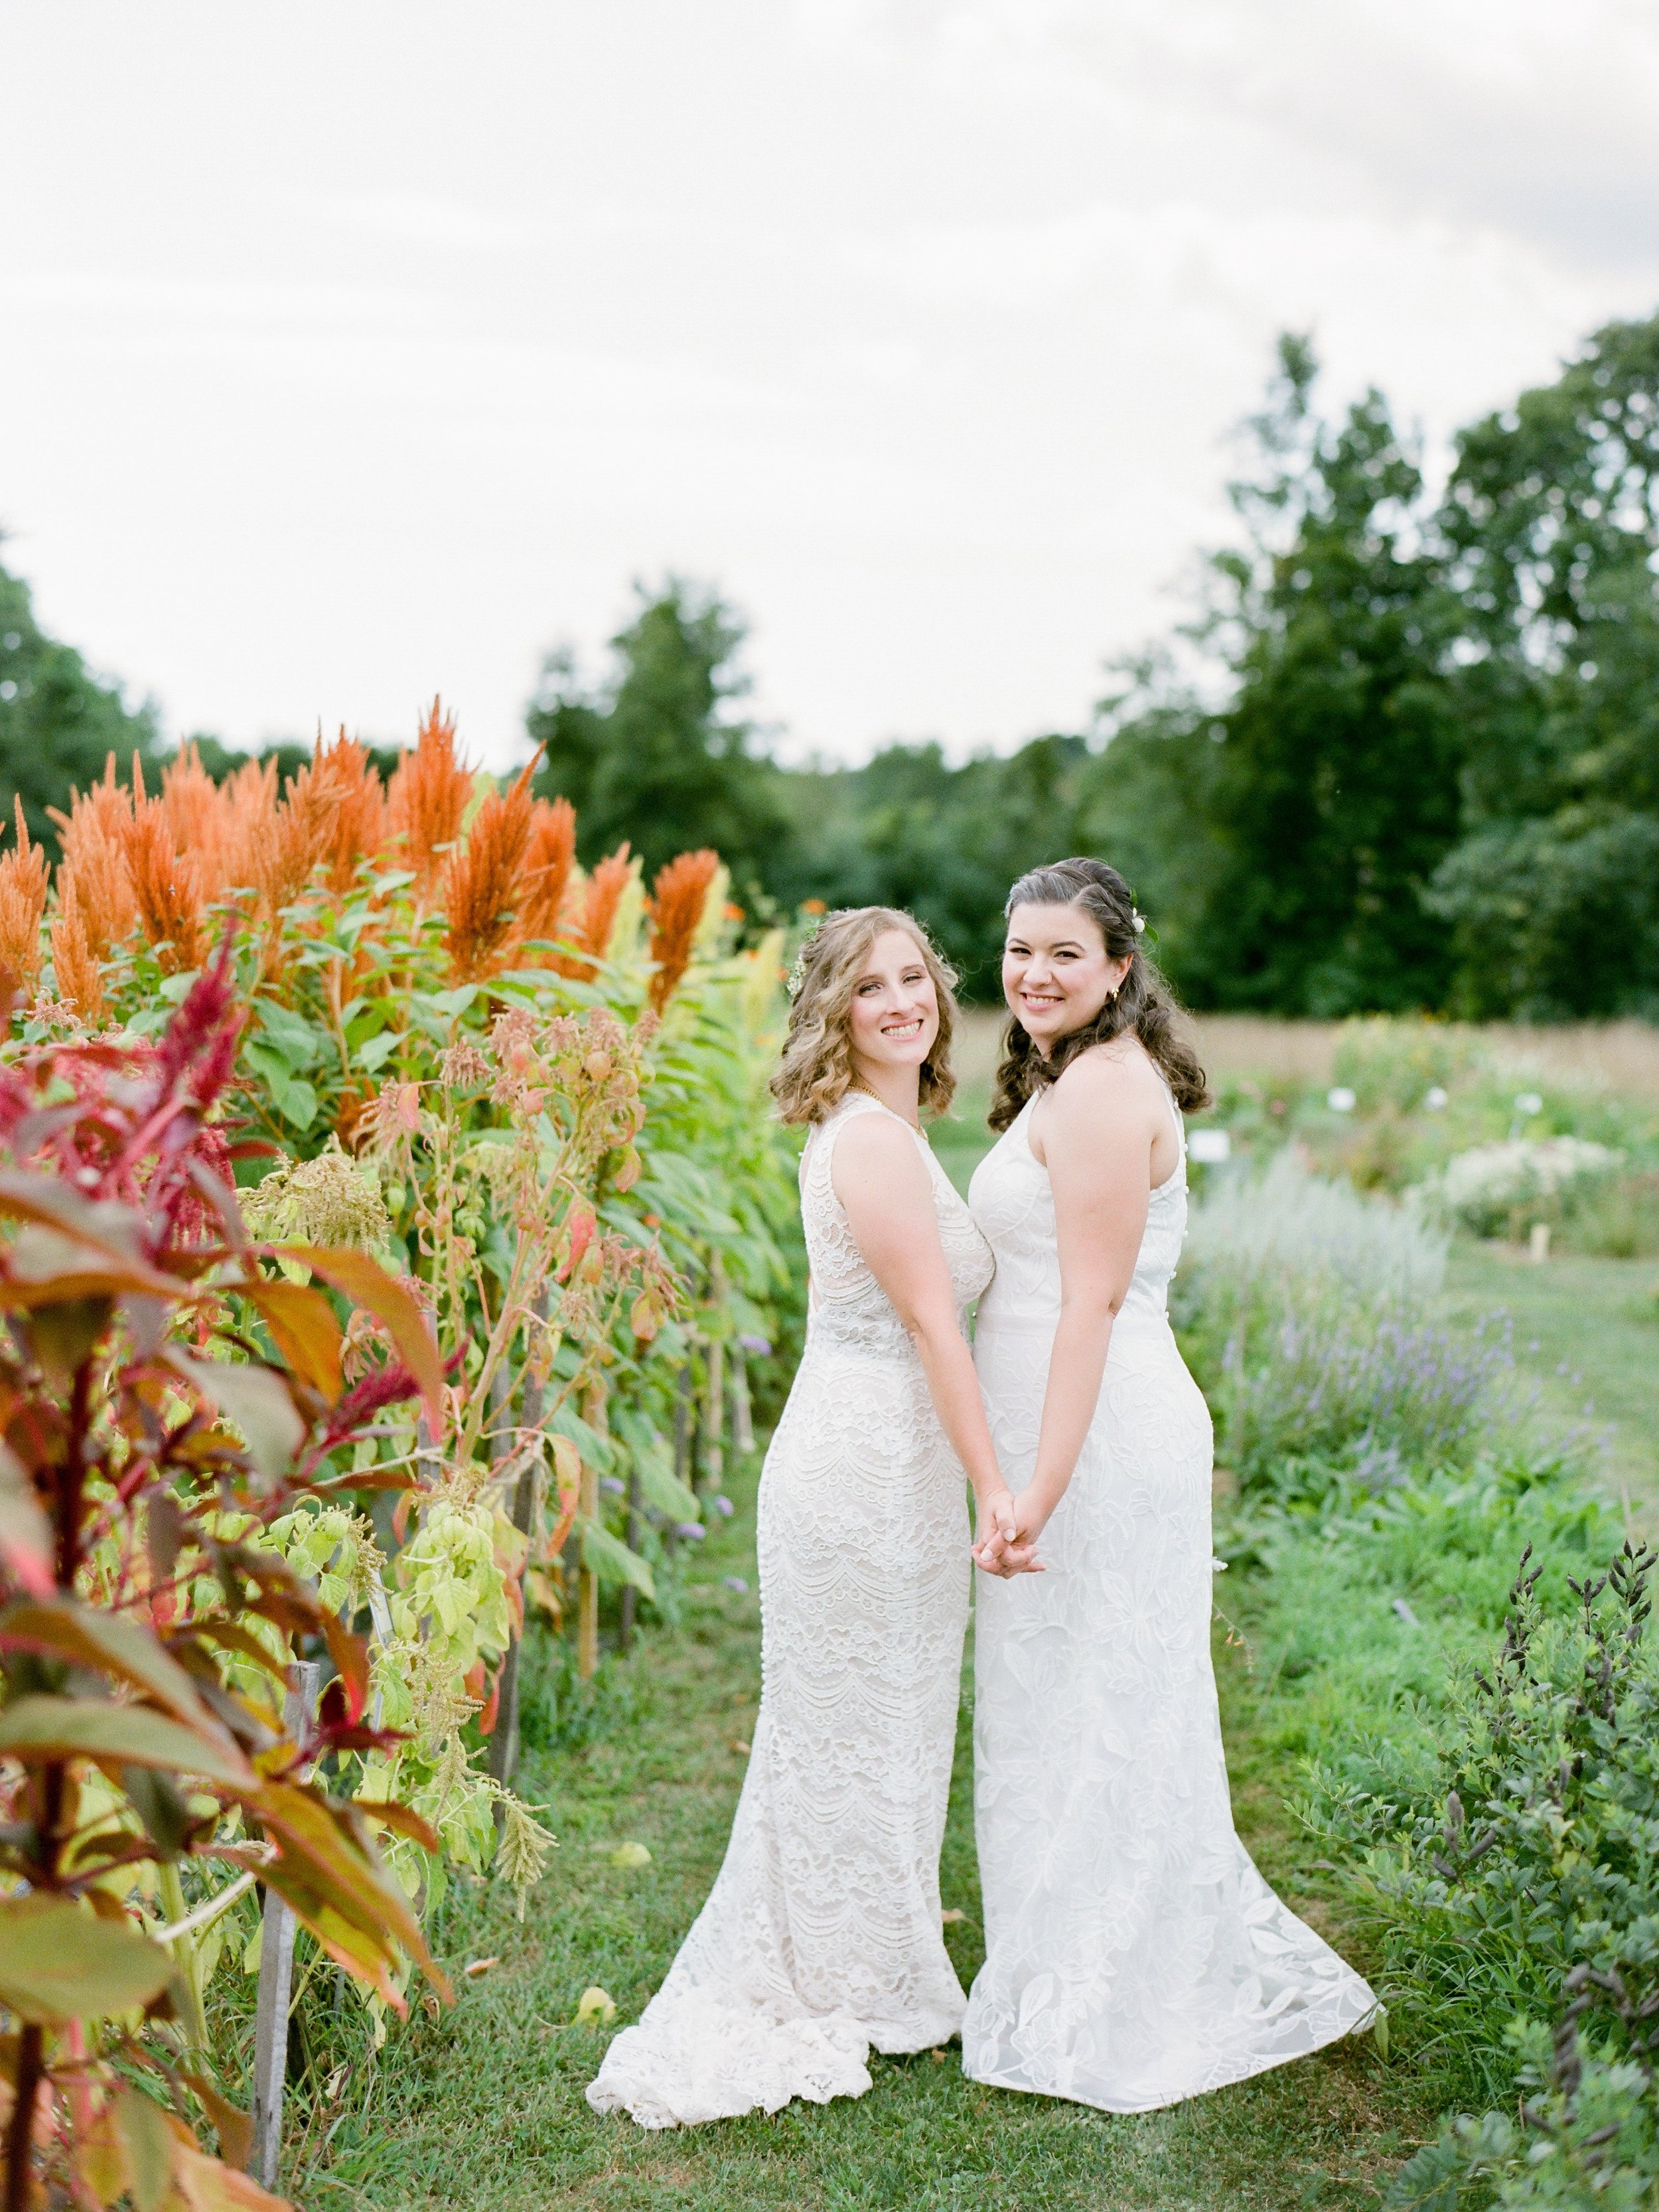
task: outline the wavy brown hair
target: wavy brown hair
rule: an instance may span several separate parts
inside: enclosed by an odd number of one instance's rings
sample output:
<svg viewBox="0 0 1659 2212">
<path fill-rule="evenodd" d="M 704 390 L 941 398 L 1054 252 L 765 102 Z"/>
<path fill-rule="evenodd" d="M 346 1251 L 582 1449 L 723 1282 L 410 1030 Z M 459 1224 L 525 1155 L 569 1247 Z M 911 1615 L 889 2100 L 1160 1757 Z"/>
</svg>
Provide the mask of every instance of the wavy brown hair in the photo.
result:
<svg viewBox="0 0 1659 2212">
<path fill-rule="evenodd" d="M 1058 1040 L 1045 1060 L 1017 1017 L 1011 1016 L 1004 1039 L 1004 1057 L 997 1070 L 989 1123 L 998 1132 L 1009 1127 L 1031 1097 L 1056 1080 L 1066 1066 L 1090 1048 L 1130 1031 L 1135 1034 L 1184 1113 L 1200 1110 L 1212 1103 L 1205 1072 L 1177 1024 L 1178 1008 L 1164 979 L 1141 951 L 1133 899 L 1121 875 L 1103 862 L 1081 856 L 1029 872 L 1016 882 L 1008 896 L 1005 914 L 1023 904 L 1074 906 L 1091 917 L 1101 932 L 1109 957 L 1130 961 L 1123 982 L 1091 1022 Z"/>
<path fill-rule="evenodd" d="M 804 946 L 800 957 L 799 989 L 793 1001 L 781 1058 L 770 1085 L 783 1121 L 794 1123 L 819 1121 L 838 1104 L 854 1083 L 849 1012 L 854 990 L 876 939 L 890 930 L 902 931 L 914 940 L 935 987 L 939 1014 L 939 1032 L 920 1076 L 920 1104 L 923 1115 L 937 1115 L 948 1107 L 957 1086 L 949 1056 L 957 1011 L 954 975 L 914 916 L 884 906 L 832 911 Z"/>
</svg>

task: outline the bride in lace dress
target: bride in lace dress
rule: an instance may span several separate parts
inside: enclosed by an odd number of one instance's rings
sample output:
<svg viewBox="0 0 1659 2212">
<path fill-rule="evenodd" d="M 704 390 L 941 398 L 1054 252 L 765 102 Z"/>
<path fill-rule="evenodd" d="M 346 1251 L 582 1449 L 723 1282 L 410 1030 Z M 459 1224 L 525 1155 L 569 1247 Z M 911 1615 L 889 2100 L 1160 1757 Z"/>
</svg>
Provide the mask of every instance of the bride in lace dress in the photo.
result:
<svg viewBox="0 0 1659 2212">
<path fill-rule="evenodd" d="M 587 2095 L 593 2107 L 659 2128 L 865 2092 L 867 2049 L 908 2053 L 945 2042 L 959 2030 L 965 1999 L 943 1942 L 938 1869 L 947 1802 L 970 1572 L 963 1468 L 978 1498 L 981 1536 L 1013 1535 L 1012 1504 L 998 1473 L 962 1322 L 992 1273 L 986 1244 L 920 1132 L 922 1115 L 950 1102 L 951 977 L 910 918 L 882 908 L 832 915 L 805 949 L 785 1052 L 773 1086 L 785 1119 L 810 1124 L 799 1176 L 812 1290 L 805 1351 L 762 1473 L 757 1530 L 764 1683 L 749 1765 L 724 1864 L 702 1911 L 640 2022 L 617 2034 Z"/>
<path fill-rule="evenodd" d="M 1030 872 L 1012 892 L 1003 981 L 1013 1018 L 992 1121 L 1004 1133 L 974 1175 L 969 1203 L 996 1258 L 995 1280 L 979 1312 L 975 1351 L 997 1454 L 1016 1493 L 1017 1542 L 987 1539 L 981 1565 L 1030 1565 L 1038 1538 L 1042 1572 L 981 1583 L 976 1626 L 975 1807 L 988 1954 L 963 2026 L 964 2071 L 977 2081 L 1128 2112 L 1159 2107 L 1291 2060 L 1354 2031 L 1376 2011 L 1370 1987 L 1264 1883 L 1234 1832 L 1210 1652 L 1212 1438 L 1206 1405 L 1179 1357 L 1164 1309 L 1187 1220 L 1182 1108 L 1207 1103 L 1203 1077 L 1136 942 L 1142 926 L 1121 876 L 1086 859 Z"/>
</svg>

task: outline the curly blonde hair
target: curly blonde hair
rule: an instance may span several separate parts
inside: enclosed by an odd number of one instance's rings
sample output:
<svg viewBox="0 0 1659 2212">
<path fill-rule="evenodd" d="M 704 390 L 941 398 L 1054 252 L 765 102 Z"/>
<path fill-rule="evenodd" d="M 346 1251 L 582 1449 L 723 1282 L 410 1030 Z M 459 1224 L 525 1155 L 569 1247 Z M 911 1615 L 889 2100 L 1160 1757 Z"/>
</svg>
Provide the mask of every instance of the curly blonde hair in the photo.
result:
<svg viewBox="0 0 1659 2212">
<path fill-rule="evenodd" d="M 938 1115 L 948 1107 L 957 1087 L 949 1057 L 956 1017 L 955 975 L 914 917 L 900 910 L 880 906 L 832 911 L 803 948 L 799 964 L 799 988 L 794 998 L 782 1054 L 770 1086 L 785 1123 L 819 1121 L 839 1103 L 853 1083 L 852 1049 L 848 1015 L 854 993 L 875 940 L 888 931 L 902 931 L 915 941 L 936 989 L 939 1032 L 920 1073 L 920 1103 L 923 1115 Z"/>
</svg>

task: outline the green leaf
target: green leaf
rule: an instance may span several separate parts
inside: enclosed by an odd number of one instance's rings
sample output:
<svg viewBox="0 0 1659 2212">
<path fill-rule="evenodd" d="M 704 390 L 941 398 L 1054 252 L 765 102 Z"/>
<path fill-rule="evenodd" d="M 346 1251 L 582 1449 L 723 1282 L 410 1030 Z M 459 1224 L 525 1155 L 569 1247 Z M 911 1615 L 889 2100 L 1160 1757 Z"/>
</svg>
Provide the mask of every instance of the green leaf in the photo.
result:
<svg viewBox="0 0 1659 2212">
<path fill-rule="evenodd" d="M 675 1475 L 671 1449 L 647 1421 L 629 1410 L 618 1408 L 613 1421 L 629 1463 L 639 1475 L 641 1494 L 648 1504 L 676 1522 L 700 1520 L 702 1510 L 694 1492 Z"/>
<path fill-rule="evenodd" d="M 285 1060 L 275 1050 L 255 1041 L 243 1048 L 242 1061 L 259 1076 L 281 1116 L 300 1132 L 307 1129 L 316 1116 L 319 1106 L 316 1093 L 309 1084 L 291 1073 Z"/>
<path fill-rule="evenodd" d="M 167 1953 L 129 1926 L 100 1918 L 67 1899 L 40 1893 L 0 1900 L 0 2001 L 25 2021 L 58 2027 L 75 2020 L 100 2018 L 148 2004 L 171 1979 L 173 1966 Z"/>
<path fill-rule="evenodd" d="M 151 2099 L 130 2088 L 118 2100 L 114 2118 L 125 2154 L 136 2212 L 159 2212 L 173 2192 L 174 2139 L 164 2113 Z"/>
<path fill-rule="evenodd" d="M 296 1074 L 317 1065 L 331 1050 L 331 1041 L 326 1033 L 313 1024 L 297 1012 L 270 1000 L 261 1000 L 257 1006 L 261 1028 L 293 1073 Z"/>
<path fill-rule="evenodd" d="M 374 1073 L 397 1049 L 403 1040 L 400 1032 L 386 1030 L 368 1039 L 362 1044 L 352 1048 L 355 1064 L 365 1073 Z"/>
<path fill-rule="evenodd" d="M 133 1686 L 198 1732 L 226 1746 L 232 1742 L 200 1697 L 185 1670 L 166 1651 L 151 1631 L 130 1620 L 98 1611 L 70 1599 L 21 1600 L 0 1613 L 0 1648 L 28 1650 L 78 1668 L 110 1674 Z"/>
<path fill-rule="evenodd" d="M 198 1359 L 172 1347 L 162 1355 L 169 1364 L 230 1419 L 243 1435 L 254 1465 L 267 1480 L 276 1480 L 287 1471 L 306 1436 L 306 1426 L 283 1379 L 268 1367 Z"/>
<path fill-rule="evenodd" d="M 576 1516 L 576 1527 L 580 1532 L 583 1564 L 604 1582 L 630 1583 L 654 1601 L 654 1586 L 649 1565 L 595 1518 L 584 1514 Z"/>
<path fill-rule="evenodd" d="M 240 1754 L 149 1708 L 102 1700 L 27 1693 L 0 1710 L 0 1753 L 31 1765 L 79 1756 L 106 1766 L 131 1765 L 192 1774 L 235 1788 L 252 1786 L 257 1778 Z"/>
<path fill-rule="evenodd" d="M 610 1472 L 614 1455 L 614 1443 L 586 1423 L 568 1405 L 558 1407 L 547 1425 L 556 1433 L 566 1436 L 574 1443 L 583 1462 L 600 1472 Z"/>
</svg>

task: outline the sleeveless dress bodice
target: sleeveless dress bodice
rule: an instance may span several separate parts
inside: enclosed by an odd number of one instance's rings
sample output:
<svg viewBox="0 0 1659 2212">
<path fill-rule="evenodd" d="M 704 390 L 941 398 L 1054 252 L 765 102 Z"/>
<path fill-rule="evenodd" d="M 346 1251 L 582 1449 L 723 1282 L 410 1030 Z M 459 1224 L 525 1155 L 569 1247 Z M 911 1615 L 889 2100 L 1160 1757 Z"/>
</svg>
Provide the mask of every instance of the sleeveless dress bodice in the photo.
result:
<svg viewBox="0 0 1659 2212">
<path fill-rule="evenodd" d="M 1166 1297 L 1186 1231 L 1185 1139 L 1176 1171 L 1151 1194 L 1145 1232 L 1127 1296 L 1114 1322 L 1098 1401 L 1069 1485 L 1037 1544 L 1045 1573 L 976 1583 L 975 1814 L 988 1952 L 963 2027 L 965 2071 L 979 2081 L 1128 2112 L 1164 2106 L 1305 2054 L 1362 2025 L 1376 2005 L 1367 1984 L 1269 1891 L 1234 1833 L 1209 1643 L 1212 1595 L 1210 1416 L 1169 1327 Z M 975 1170 L 969 1204 L 995 1257 L 995 1278 L 980 1307 L 975 1357 L 1000 1468 L 1016 1494 L 1032 1479 L 1060 1295 L 1054 1203 L 1047 1170 L 1030 1148 L 1030 1103 Z"/>
</svg>

